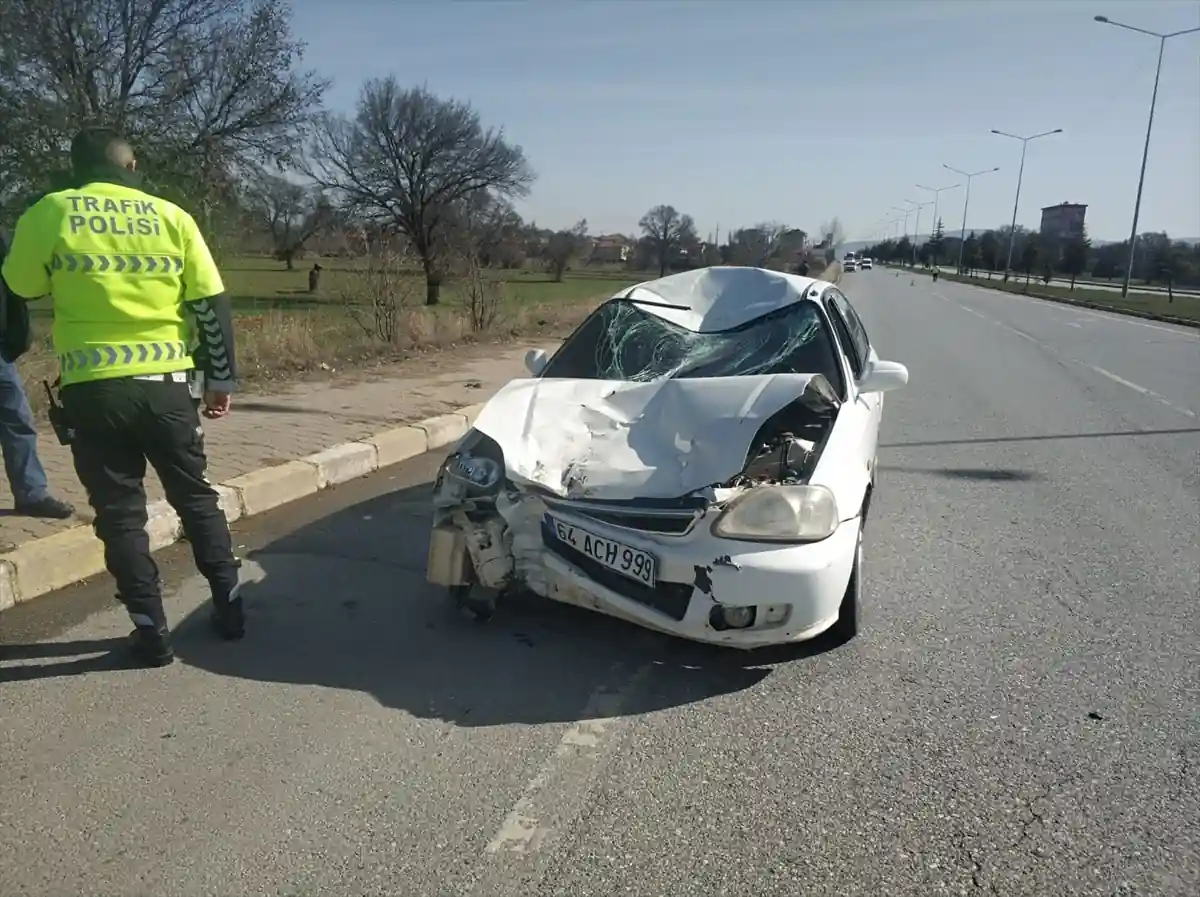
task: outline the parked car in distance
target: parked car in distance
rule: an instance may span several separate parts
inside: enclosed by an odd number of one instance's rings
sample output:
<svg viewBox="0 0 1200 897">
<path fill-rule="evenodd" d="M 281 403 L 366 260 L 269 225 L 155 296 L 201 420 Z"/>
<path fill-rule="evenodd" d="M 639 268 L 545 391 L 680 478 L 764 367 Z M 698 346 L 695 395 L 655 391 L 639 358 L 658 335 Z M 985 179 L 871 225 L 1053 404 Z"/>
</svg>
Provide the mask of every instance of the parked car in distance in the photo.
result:
<svg viewBox="0 0 1200 897">
<path fill-rule="evenodd" d="M 445 587 L 455 603 L 482 619 L 491 616 L 503 594 L 522 590 L 693 641 L 746 649 L 805 641 L 827 633 L 839 644 L 856 634 L 863 591 L 863 539 L 874 486 L 883 393 L 906 385 L 909 373 L 903 364 L 880 360 L 856 311 L 838 285 L 806 277 L 749 267 L 713 267 L 681 273 L 624 288 L 593 312 L 552 356 L 534 349 L 525 358 L 531 377 L 512 381 L 487 402 L 471 429 L 447 456 L 435 479 L 427 581 Z"/>
</svg>

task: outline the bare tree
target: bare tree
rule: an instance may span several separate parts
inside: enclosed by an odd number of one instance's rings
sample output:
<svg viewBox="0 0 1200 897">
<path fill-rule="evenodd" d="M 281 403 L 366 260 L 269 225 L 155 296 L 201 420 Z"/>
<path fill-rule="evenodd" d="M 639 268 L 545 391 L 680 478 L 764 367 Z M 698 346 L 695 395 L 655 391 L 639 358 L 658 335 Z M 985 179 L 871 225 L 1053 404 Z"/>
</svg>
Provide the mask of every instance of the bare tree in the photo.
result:
<svg viewBox="0 0 1200 897">
<path fill-rule="evenodd" d="M 0 179 L 10 198 L 40 188 L 46 170 L 63 164 L 72 132 L 85 125 L 105 124 L 119 129 L 135 143 L 141 165 L 154 188 L 196 212 L 202 226 L 233 204 L 238 170 L 253 164 L 286 160 L 320 102 L 328 82 L 295 67 L 304 50 L 291 36 L 289 4 L 281 0 L 5 0 L 0 5 L 0 146 Z"/>
<path fill-rule="evenodd" d="M 686 243 L 696 240 L 695 224 L 691 216 L 679 213 L 672 205 L 658 205 L 649 210 L 639 221 L 639 226 L 652 249 L 659 266 L 659 277 L 665 276 L 672 262 Z"/>
<path fill-rule="evenodd" d="M 293 182 L 285 178 L 261 173 L 250 184 L 246 192 L 246 211 L 251 224 L 258 230 L 271 236 L 275 257 L 285 262 L 288 270 L 294 270 L 294 259 L 303 250 L 305 243 L 333 222 L 333 209 L 320 190 Z"/>
<path fill-rule="evenodd" d="M 355 248 L 366 263 L 357 269 L 342 290 L 342 301 L 350 318 L 368 334 L 389 344 L 395 344 L 400 338 L 404 313 L 414 304 L 419 283 L 411 275 L 413 259 L 409 258 L 404 247 L 382 240 L 371 241 L 365 230 L 357 235 Z"/>
<path fill-rule="evenodd" d="M 456 257 L 468 252 L 473 253 L 485 269 L 501 262 L 506 244 L 518 241 L 523 224 L 521 218 L 507 199 L 493 195 L 488 189 L 474 192 L 450 207 L 447 211 L 443 227 L 438 235 L 435 257 L 447 251 Z"/>
<path fill-rule="evenodd" d="M 549 239 L 546 248 L 546 261 L 555 282 L 562 282 L 566 271 L 571 263 L 582 255 L 588 243 L 587 233 L 588 227 L 586 219 L 581 219 L 570 229 L 554 233 Z"/>
<path fill-rule="evenodd" d="M 761 267 L 766 267 L 780 249 L 783 235 L 788 231 L 788 227 L 778 222 L 762 222 L 751 227 L 737 230 L 731 235 L 729 256 L 731 264 Z"/>
<path fill-rule="evenodd" d="M 838 247 L 845 241 L 845 230 L 837 216 L 822 223 L 820 230 L 821 238 L 827 241 L 826 250 L 826 261 L 830 263 L 835 261 Z"/>
<path fill-rule="evenodd" d="M 499 320 L 506 293 L 504 281 L 489 277 L 475 252 L 468 252 L 457 257 L 457 271 L 462 279 L 459 298 L 462 311 L 473 333 L 482 333 L 490 330 Z"/>
<path fill-rule="evenodd" d="M 426 280 L 426 304 L 438 303 L 442 273 L 438 263 L 439 242 L 459 203 L 484 190 L 497 197 L 525 196 L 535 177 L 520 147 L 509 143 L 501 130 L 484 128 L 477 113 L 466 103 L 437 97 L 423 87 L 402 90 L 394 78 L 369 81 L 364 87 L 353 119 L 331 114 L 323 116 L 312 140 L 305 170 L 316 182 L 335 192 L 353 210 L 394 227 L 408 237 L 421 260 Z"/>
</svg>

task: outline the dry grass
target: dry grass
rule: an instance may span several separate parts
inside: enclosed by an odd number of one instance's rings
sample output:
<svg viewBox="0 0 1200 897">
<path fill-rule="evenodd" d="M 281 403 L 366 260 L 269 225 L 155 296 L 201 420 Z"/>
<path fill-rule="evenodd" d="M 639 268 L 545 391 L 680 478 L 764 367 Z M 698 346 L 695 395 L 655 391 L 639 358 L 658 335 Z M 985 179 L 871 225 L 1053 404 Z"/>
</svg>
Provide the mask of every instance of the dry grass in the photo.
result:
<svg viewBox="0 0 1200 897">
<path fill-rule="evenodd" d="M 462 345 L 565 336 L 603 300 L 622 287 L 653 276 L 624 273 L 572 275 L 557 285 L 546 276 L 530 272 L 490 272 L 498 279 L 499 303 L 493 323 L 482 333 L 477 326 L 478 314 L 459 284 L 447 284 L 442 305 L 430 308 L 419 303 L 424 294 L 423 282 L 409 279 L 413 274 L 389 279 L 363 265 L 342 264 L 336 277 L 323 282 L 319 296 L 300 295 L 290 282 L 305 273 L 266 269 L 262 261 L 246 267 L 250 279 L 239 281 L 236 266 L 227 278 L 238 309 L 235 325 L 240 378 L 251 389 L 330 370 L 368 366 Z M 18 362 L 32 407 L 39 416 L 46 406 L 42 380 L 52 381 L 59 373 L 50 345 L 48 311 L 43 309 L 34 318 L 36 339 L 32 350 Z M 391 321 L 385 339 L 375 321 L 376 308 L 382 304 Z M 247 290 L 270 294 L 254 297 Z"/>
<path fill-rule="evenodd" d="M 469 308 L 447 305 L 433 308 L 415 307 L 397 309 L 396 338 L 390 342 L 379 339 L 344 308 L 336 304 L 304 311 L 276 309 L 236 316 L 235 329 L 240 379 L 250 389 L 300 377 L 313 372 L 364 366 L 403 359 L 423 352 L 452 349 L 459 345 L 565 336 L 602 300 L 615 291 L 615 287 L 586 299 L 541 303 L 505 304 L 490 330 L 482 333 L 474 331 Z M 40 316 L 34 320 L 36 335 L 32 350 L 17 362 L 35 415 L 43 415 L 46 397 L 41 382 L 55 380 L 59 366 L 51 348 L 48 320 Z"/>
</svg>

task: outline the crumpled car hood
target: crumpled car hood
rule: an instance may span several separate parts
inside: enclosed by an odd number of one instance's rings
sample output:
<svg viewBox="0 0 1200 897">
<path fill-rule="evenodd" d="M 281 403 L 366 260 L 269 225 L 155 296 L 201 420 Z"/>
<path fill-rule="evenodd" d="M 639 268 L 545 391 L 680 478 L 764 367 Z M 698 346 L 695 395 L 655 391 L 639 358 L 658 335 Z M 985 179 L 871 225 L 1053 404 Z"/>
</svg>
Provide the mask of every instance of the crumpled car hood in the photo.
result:
<svg viewBox="0 0 1200 897">
<path fill-rule="evenodd" d="M 500 445 L 509 476 L 515 481 L 536 484 L 561 497 L 612 500 L 676 498 L 729 480 L 741 472 L 757 432 L 768 418 L 801 396 L 816 379 L 819 391 L 832 396 L 827 380 L 820 374 L 776 374 L 725 378 L 667 379 L 650 382 L 549 379 L 523 379 L 510 382 L 487 403 L 473 426 Z"/>
</svg>

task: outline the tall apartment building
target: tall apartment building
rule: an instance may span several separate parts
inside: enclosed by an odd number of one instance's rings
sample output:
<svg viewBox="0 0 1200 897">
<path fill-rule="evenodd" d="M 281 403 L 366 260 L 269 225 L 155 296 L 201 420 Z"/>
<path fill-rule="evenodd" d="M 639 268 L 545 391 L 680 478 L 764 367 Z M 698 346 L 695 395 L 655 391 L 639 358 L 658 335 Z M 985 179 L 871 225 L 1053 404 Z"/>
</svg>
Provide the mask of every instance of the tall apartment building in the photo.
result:
<svg viewBox="0 0 1200 897">
<path fill-rule="evenodd" d="M 1042 208 L 1040 231 L 1043 235 L 1058 239 L 1065 240 L 1080 236 L 1084 233 L 1084 228 L 1087 205 L 1064 202 L 1060 204 Z"/>
</svg>

